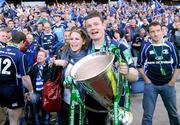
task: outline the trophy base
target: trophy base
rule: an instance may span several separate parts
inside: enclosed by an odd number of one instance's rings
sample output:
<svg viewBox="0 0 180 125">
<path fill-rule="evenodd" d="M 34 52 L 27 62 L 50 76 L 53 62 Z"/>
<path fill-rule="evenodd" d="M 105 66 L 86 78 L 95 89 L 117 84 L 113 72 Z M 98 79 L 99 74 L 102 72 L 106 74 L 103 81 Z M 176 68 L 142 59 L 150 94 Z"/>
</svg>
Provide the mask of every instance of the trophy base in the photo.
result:
<svg viewBox="0 0 180 125">
<path fill-rule="evenodd" d="M 133 117 L 132 113 L 130 112 L 124 111 L 124 110 L 120 108 L 119 111 L 119 121 L 120 125 L 130 125 L 132 123 Z M 109 112 L 106 119 L 106 125 L 113 125 L 114 116 L 113 112 Z"/>
</svg>

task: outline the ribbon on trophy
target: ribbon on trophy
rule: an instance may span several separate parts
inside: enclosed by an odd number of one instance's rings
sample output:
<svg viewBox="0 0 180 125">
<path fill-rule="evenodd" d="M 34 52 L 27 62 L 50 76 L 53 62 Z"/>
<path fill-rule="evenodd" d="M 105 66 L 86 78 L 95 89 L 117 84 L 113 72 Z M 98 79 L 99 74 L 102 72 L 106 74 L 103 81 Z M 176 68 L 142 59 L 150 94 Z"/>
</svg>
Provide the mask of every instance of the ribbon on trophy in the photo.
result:
<svg viewBox="0 0 180 125">
<path fill-rule="evenodd" d="M 66 76 L 63 84 L 66 86 L 69 86 L 71 90 L 70 105 L 70 112 L 69 121 L 69 125 L 74 125 L 75 117 L 75 106 L 78 101 L 79 107 L 79 125 L 84 125 L 85 113 L 85 106 L 83 101 L 80 96 L 80 94 L 78 90 L 74 81 L 74 78 L 70 76 L 67 76 L 67 78 Z"/>
<path fill-rule="evenodd" d="M 109 52 L 114 54 L 115 56 L 115 61 L 116 59 L 118 63 L 117 64 L 117 71 L 116 84 L 113 82 L 111 82 L 112 89 L 114 94 L 114 116 L 113 125 L 120 125 L 120 121 L 124 124 L 128 124 L 128 122 L 126 118 L 124 118 L 126 115 L 128 111 L 129 113 L 130 109 L 130 93 L 128 83 L 127 76 L 125 75 L 120 74 L 120 65 L 121 63 L 125 63 L 125 62 L 122 58 L 120 54 L 120 49 L 116 46 L 112 44 L 109 48 Z M 119 92 L 123 89 L 120 88 L 120 85 L 123 85 L 124 87 L 124 91 L 125 95 L 124 93 L 125 99 L 124 106 L 124 110 L 122 110 L 119 106 L 119 102 L 122 94 Z M 121 76 L 121 81 L 120 79 Z M 128 55 L 127 57 L 129 57 Z M 112 81 L 114 81 L 113 79 Z"/>
</svg>

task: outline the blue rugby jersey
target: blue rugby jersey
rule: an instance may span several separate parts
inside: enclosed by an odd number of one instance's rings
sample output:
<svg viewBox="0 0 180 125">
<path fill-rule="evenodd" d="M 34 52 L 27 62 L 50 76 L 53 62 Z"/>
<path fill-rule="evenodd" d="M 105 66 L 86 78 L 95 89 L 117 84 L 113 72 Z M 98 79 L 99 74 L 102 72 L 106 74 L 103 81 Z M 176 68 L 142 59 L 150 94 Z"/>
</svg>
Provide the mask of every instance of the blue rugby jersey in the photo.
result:
<svg viewBox="0 0 180 125">
<path fill-rule="evenodd" d="M 173 72 L 175 68 L 180 68 L 179 59 L 178 53 L 172 43 L 167 41 L 161 44 L 156 44 L 158 45 L 153 44 L 149 41 L 146 43 L 145 43 L 143 48 L 142 49 L 137 62 L 137 68 L 144 68 L 145 73 L 151 81 L 154 84 L 158 85 L 162 85 L 168 83 L 171 79 L 173 75 Z M 161 72 L 161 66 L 165 71 L 166 75 L 162 75 Z"/>
<path fill-rule="evenodd" d="M 59 25 L 55 25 L 57 24 L 52 25 L 52 30 L 54 34 L 56 34 L 58 41 L 57 45 L 55 46 L 60 47 L 58 46 L 62 47 L 64 44 L 64 34 L 66 26 L 62 23 Z"/>
<path fill-rule="evenodd" d="M 51 33 L 47 34 L 43 33 L 42 32 L 40 45 L 46 50 L 48 50 L 53 49 L 53 47 L 58 41 L 57 36 L 55 34 Z"/>
<path fill-rule="evenodd" d="M 25 54 L 22 53 L 18 48 L 10 46 L 6 46 L 8 47 L 2 48 L 0 50 L 0 85 L 18 85 L 22 83 L 21 77 L 26 75 L 27 69 L 27 63 L 25 58 Z"/>
<path fill-rule="evenodd" d="M 35 62 L 39 48 L 39 46 L 37 42 L 35 41 L 33 41 L 33 42 L 27 45 L 27 49 L 25 53 L 28 65 L 28 67 L 32 66 Z"/>
</svg>

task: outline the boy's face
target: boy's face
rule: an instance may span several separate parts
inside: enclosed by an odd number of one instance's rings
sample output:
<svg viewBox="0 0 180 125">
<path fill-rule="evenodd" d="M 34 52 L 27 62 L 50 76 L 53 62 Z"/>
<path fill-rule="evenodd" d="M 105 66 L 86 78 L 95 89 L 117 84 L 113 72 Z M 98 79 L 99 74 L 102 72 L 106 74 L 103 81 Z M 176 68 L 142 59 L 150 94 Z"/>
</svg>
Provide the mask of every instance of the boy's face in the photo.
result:
<svg viewBox="0 0 180 125">
<path fill-rule="evenodd" d="M 92 40 L 96 40 L 95 41 L 99 40 L 103 38 L 105 33 L 105 26 L 101 20 L 100 17 L 93 17 L 91 18 L 86 20 L 85 23 L 85 24 L 88 34 Z"/>
</svg>

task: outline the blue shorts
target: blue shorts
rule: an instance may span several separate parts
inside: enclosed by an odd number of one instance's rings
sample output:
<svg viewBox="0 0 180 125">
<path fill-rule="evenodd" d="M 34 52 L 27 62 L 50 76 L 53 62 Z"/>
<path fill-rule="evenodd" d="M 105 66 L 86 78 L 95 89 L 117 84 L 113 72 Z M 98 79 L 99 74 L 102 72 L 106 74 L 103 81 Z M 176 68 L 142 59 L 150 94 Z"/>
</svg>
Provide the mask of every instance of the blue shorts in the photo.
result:
<svg viewBox="0 0 180 125">
<path fill-rule="evenodd" d="M 22 85 L 17 86 L 15 85 L 0 85 L 0 106 L 2 107 L 6 107 L 10 109 L 14 109 L 19 108 L 24 106 L 24 98 Z"/>
</svg>

